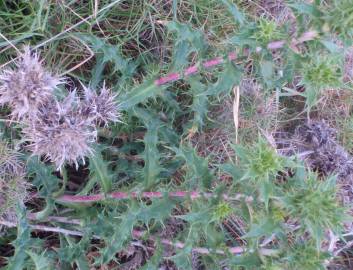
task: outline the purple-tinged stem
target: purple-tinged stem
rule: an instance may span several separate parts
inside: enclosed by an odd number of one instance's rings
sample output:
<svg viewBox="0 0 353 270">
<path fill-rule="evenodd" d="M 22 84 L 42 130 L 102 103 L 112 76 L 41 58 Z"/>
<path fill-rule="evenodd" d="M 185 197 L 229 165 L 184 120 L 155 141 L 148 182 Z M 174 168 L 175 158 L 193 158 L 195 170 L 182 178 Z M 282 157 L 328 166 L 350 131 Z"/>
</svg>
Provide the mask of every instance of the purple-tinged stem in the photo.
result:
<svg viewBox="0 0 353 270">
<path fill-rule="evenodd" d="M 185 77 L 192 75 L 198 72 L 198 68 L 197 65 L 192 65 L 194 66 L 191 66 L 185 69 L 184 74 Z"/>
<path fill-rule="evenodd" d="M 158 86 L 164 85 L 164 84 L 179 80 L 183 77 L 182 74 L 184 75 L 184 78 L 190 76 L 199 72 L 199 68 L 198 65 L 192 65 L 180 73 L 176 73 L 178 72 L 167 74 L 167 75 L 156 80 L 155 79 L 155 84 Z M 206 61 L 202 63 L 203 68 L 208 69 L 221 64 L 224 63 L 224 59 L 221 57 L 217 57 L 210 60 Z M 228 54 L 228 58 L 231 62 L 232 61 L 236 59 L 236 53 L 235 51 Z"/>
<path fill-rule="evenodd" d="M 162 77 L 156 80 L 155 83 L 158 86 L 171 82 L 179 80 L 182 77 L 178 74 L 180 73 L 171 73 L 169 74 L 164 77 Z"/>
<path fill-rule="evenodd" d="M 177 72 L 171 73 L 159 78 L 160 79 L 155 80 L 155 85 L 160 86 L 172 82 L 176 81 L 184 77 L 184 78 L 195 74 L 200 71 L 198 65 L 193 65 L 188 67 L 183 71 L 179 73 Z M 301 43 L 315 39 L 319 34 L 315 31 L 309 31 L 304 33 L 297 39 L 293 38 L 289 45 L 289 47 L 293 48 L 297 45 Z M 201 65 L 203 68 L 208 69 L 224 63 L 226 60 L 221 57 L 217 57 L 210 60 L 203 62 Z M 283 47 L 287 44 L 287 40 L 279 40 L 268 43 L 266 47 L 270 50 L 274 50 L 279 49 Z M 229 61 L 233 61 L 237 59 L 237 55 L 235 51 L 228 53 L 227 57 Z M 259 52 L 262 50 L 259 48 Z"/>
<path fill-rule="evenodd" d="M 210 68 L 223 63 L 224 62 L 223 58 L 219 57 L 217 57 L 215 58 L 210 60 L 203 63 L 203 67 L 206 68 Z"/>
</svg>

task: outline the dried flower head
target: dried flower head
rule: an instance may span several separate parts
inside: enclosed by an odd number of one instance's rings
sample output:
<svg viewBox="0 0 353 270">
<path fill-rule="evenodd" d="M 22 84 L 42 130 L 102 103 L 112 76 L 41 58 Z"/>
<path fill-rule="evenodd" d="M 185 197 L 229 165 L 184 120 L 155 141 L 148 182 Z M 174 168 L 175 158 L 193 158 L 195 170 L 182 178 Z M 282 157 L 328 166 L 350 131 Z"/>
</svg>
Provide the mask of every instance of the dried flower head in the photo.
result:
<svg viewBox="0 0 353 270">
<path fill-rule="evenodd" d="M 29 148 L 35 155 L 42 156 L 47 160 L 55 163 L 59 170 L 65 163 L 70 164 L 75 164 L 78 168 L 78 161 L 81 160 L 84 162 L 84 157 L 93 152 L 91 145 L 96 139 L 96 131 L 95 127 L 90 120 L 86 118 L 82 112 L 82 108 L 76 95 L 74 90 L 61 102 L 53 100 L 45 106 L 40 107 L 36 118 L 27 121 L 27 127 L 23 130 L 25 137 L 30 143 Z"/>
<path fill-rule="evenodd" d="M 33 116 L 37 113 L 38 108 L 45 103 L 52 95 L 54 90 L 62 81 L 62 79 L 52 75 L 44 69 L 37 53 L 31 53 L 30 49 L 26 47 L 20 59 L 16 64 L 16 68 L 3 71 L 0 75 L 0 105 L 8 104 L 12 110 L 12 118 L 17 120 Z"/>
<path fill-rule="evenodd" d="M 120 116 L 118 110 L 118 105 L 116 99 L 116 95 L 114 94 L 107 88 L 106 88 L 104 84 L 99 94 L 93 90 L 88 87 L 84 87 L 84 91 L 83 110 L 90 120 L 98 125 L 102 124 L 106 125 L 110 122 L 115 122 L 119 121 Z"/>
<path fill-rule="evenodd" d="M 15 209 L 16 205 L 19 201 L 24 202 L 28 196 L 27 189 L 29 185 L 24 178 L 24 164 L 20 161 L 19 157 L 19 153 L 14 150 L 4 141 L 0 141 L 0 217 L 9 220 L 16 220 L 16 216 Z"/>
</svg>

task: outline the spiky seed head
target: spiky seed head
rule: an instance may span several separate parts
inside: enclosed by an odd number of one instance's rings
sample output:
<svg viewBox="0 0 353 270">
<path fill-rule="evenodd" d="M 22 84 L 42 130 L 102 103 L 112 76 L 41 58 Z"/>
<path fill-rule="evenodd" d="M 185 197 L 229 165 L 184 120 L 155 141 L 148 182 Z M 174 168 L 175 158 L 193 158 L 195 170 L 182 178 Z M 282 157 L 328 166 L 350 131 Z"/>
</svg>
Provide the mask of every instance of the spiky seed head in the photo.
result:
<svg viewBox="0 0 353 270">
<path fill-rule="evenodd" d="M 30 142 L 29 147 L 33 154 L 44 157 L 48 161 L 54 162 L 58 170 L 62 168 L 65 163 L 70 164 L 75 164 L 77 169 L 79 160 L 84 163 L 84 157 L 93 153 L 91 145 L 96 139 L 97 133 L 95 127 L 90 120 L 83 115 L 79 101 L 74 90 L 61 102 L 53 100 L 48 104 L 39 108 L 39 112 L 36 118 L 27 121 L 27 126 L 23 131 L 25 138 Z"/>
<path fill-rule="evenodd" d="M 9 105 L 12 111 L 11 114 L 13 119 L 18 120 L 28 117 L 32 117 L 36 115 L 39 107 L 44 104 L 52 95 L 55 88 L 64 81 L 60 77 L 54 76 L 44 69 L 37 53 L 31 53 L 29 47 L 26 47 L 23 54 L 20 56 L 20 60 L 16 64 L 16 68 L 4 70 L 0 75 L 0 105 Z"/>
<path fill-rule="evenodd" d="M 0 140 L 0 217 L 11 221 L 15 221 L 16 219 L 15 207 L 19 201 L 24 202 L 28 196 L 27 189 L 29 185 L 24 178 L 25 173 L 23 161 L 22 163 L 19 158 L 19 153 L 11 148 L 6 142 Z"/>
<path fill-rule="evenodd" d="M 88 87 L 83 86 L 84 90 L 84 94 L 83 109 L 84 112 L 91 121 L 99 125 L 106 125 L 110 122 L 118 122 L 120 117 L 118 109 L 118 104 L 116 98 L 117 96 L 114 94 L 107 88 L 106 88 L 104 84 L 99 93 L 95 91 Z"/>
</svg>

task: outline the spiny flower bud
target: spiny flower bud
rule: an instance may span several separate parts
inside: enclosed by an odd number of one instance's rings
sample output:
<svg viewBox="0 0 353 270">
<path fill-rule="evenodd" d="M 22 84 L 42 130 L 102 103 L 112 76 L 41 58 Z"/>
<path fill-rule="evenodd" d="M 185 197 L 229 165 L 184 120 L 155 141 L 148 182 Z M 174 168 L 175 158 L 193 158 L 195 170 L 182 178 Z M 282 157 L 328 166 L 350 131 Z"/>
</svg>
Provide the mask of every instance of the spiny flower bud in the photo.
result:
<svg viewBox="0 0 353 270">
<path fill-rule="evenodd" d="M 36 118 L 28 121 L 27 126 L 23 131 L 25 137 L 30 143 L 29 148 L 35 155 L 42 156 L 47 160 L 55 163 L 59 170 L 65 163 L 70 164 L 75 164 L 78 169 L 78 161 L 81 160 L 84 162 L 84 157 L 93 153 L 91 145 L 96 139 L 97 133 L 95 127 L 90 120 L 85 117 L 84 115 L 75 91 L 73 91 L 61 102 L 54 100 L 44 106 L 40 107 Z"/>
<path fill-rule="evenodd" d="M 24 165 L 19 159 L 19 153 L 15 152 L 5 141 L 0 141 L 0 217 L 11 221 L 15 221 L 16 219 L 15 207 L 19 201 L 24 202 L 28 196 L 27 189 L 29 185 L 25 180 L 24 177 L 25 174 Z"/>
<path fill-rule="evenodd" d="M 84 112 L 89 119 L 93 122 L 99 125 L 106 125 L 110 122 L 118 122 L 120 117 L 118 109 L 118 105 L 116 99 L 116 95 L 114 94 L 107 88 L 103 85 L 102 89 L 100 90 L 99 94 L 95 91 L 87 87 L 83 86 L 84 90 L 84 99 L 82 104 Z"/>
<path fill-rule="evenodd" d="M 13 119 L 18 120 L 29 117 L 35 116 L 39 107 L 47 102 L 47 100 L 52 96 L 54 89 L 64 80 L 52 75 L 44 69 L 37 53 L 31 53 L 30 49 L 26 47 L 19 61 L 17 61 L 15 69 L 4 70 L 0 76 L 0 80 L 1 84 L 0 89 L 0 105 L 8 104 L 12 110 L 11 115 Z"/>
</svg>

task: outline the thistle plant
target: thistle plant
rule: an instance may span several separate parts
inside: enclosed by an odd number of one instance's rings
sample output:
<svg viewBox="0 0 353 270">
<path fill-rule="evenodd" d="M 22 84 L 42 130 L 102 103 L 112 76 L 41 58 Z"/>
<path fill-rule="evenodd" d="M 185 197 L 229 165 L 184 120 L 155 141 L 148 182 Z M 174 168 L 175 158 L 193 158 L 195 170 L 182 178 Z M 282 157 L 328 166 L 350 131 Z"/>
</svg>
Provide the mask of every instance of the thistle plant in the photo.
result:
<svg viewBox="0 0 353 270">
<path fill-rule="evenodd" d="M 47 269 L 76 267 L 82 269 L 106 266 L 116 269 L 228 269 L 305 270 L 324 269 L 326 261 L 347 248 L 351 238 L 345 236 L 345 212 L 336 197 L 336 184 L 333 178 L 322 179 L 328 175 L 311 173 L 308 169 L 326 168 L 338 155 L 325 153 L 332 152 L 333 140 L 323 138 L 321 130 L 312 124 L 301 130 L 295 128 L 302 123 L 303 96 L 312 106 L 326 88 L 341 87 L 342 67 L 338 52 L 346 49 L 338 38 L 350 36 L 351 12 L 348 1 L 252 1 L 211 0 L 207 1 L 144 1 L 144 5 L 135 5 L 130 1 L 101 1 L 95 6 L 70 5 L 70 10 L 81 17 L 65 15 L 67 8 L 47 1 L 3 1 L 0 24 L 11 32 L 0 31 L 1 66 L 11 65 L 7 58 L 13 47 L 25 40 L 46 52 L 70 79 L 69 87 L 60 78 L 48 72 L 38 54 L 26 49 L 12 70 L 7 68 L 0 76 L 0 104 L 7 108 L 0 113 L 5 116 L 9 110 L 16 125 L 6 119 L 0 120 L 0 132 L 14 140 L 24 142 L 20 147 L 36 156 L 26 159 L 26 171 L 9 144 L 0 149 L 0 219 L 11 219 L 7 226 L 18 226 L 17 237 L 13 242 L 15 230 L 6 231 L 10 235 L 0 242 L 0 252 L 4 243 L 13 245 L 13 256 L 6 261 L 8 269 Z M 35 193 L 16 220 L 13 209 L 18 200 L 26 200 L 25 174 Z M 250 95 L 239 90 L 243 76 L 260 86 Z M 287 133 L 295 130 L 302 135 L 304 129 L 313 136 L 297 136 L 296 152 L 287 139 Z M 247 135 L 254 126 L 274 136 L 268 140 Z M 296 162 L 293 157 L 281 156 L 275 147 L 281 147 L 305 160 L 305 165 Z M 270 112 L 256 101 L 266 96 L 276 106 Z M 339 165 L 327 173 L 337 173 L 339 180 L 349 175 Z M 346 180 L 342 182 L 350 204 L 352 183 Z M 120 118 L 119 109 L 124 110 L 127 124 L 113 126 Z M 92 252 L 93 237 L 99 239 L 99 247 Z M 309 163 L 308 159 L 315 155 L 320 158 L 320 163 Z M 351 162 L 348 152 L 337 163 Z M 234 134 L 236 130 L 234 151 L 228 147 Z M 121 93 L 118 98 L 109 88 L 110 84 Z M 65 168 L 66 164 L 76 166 L 77 172 Z M 59 17 L 70 21 L 54 25 Z M 106 131 L 103 138 L 98 137 L 98 129 Z M 286 6 L 286 16 L 288 24 L 281 19 Z M 100 90 L 92 86 L 107 82 Z M 90 166 L 80 167 L 88 157 Z M 31 232 L 45 230 L 45 235 Z M 86 85 L 76 85 L 81 79 Z M 330 141 L 330 147 L 324 147 L 326 141 Z M 98 26 L 96 18 L 103 22 Z M 44 240 L 34 241 L 39 236 Z"/>
<path fill-rule="evenodd" d="M 13 69 L 8 69 L 3 71 L 0 76 L 0 106 L 8 105 L 11 109 L 11 115 L 14 120 L 20 120 L 24 118 L 31 118 L 35 117 L 40 106 L 44 105 L 51 98 L 56 87 L 63 82 L 63 79 L 53 75 L 44 68 L 37 53 L 32 53 L 29 47 L 25 47 L 23 54 L 18 56 L 21 58 L 16 62 L 16 67 Z"/>
</svg>

